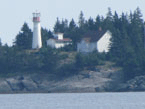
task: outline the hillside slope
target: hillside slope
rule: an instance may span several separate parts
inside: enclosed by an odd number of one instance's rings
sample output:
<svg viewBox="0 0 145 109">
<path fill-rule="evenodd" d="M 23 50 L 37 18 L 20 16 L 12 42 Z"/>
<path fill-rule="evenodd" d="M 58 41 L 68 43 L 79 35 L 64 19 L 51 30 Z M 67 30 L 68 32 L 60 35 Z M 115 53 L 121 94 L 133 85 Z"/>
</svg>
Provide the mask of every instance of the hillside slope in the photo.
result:
<svg viewBox="0 0 145 109">
<path fill-rule="evenodd" d="M 84 70 L 78 73 L 80 74 L 72 76 L 59 80 L 51 79 L 51 77 L 45 74 L 29 74 L 21 76 L 17 76 L 6 78 L 1 78 L 0 81 L 0 93 L 15 93 L 19 92 L 22 93 L 26 92 L 30 93 L 37 92 L 77 92 L 93 92 L 112 91 L 116 91 L 116 87 L 117 85 L 122 83 L 123 82 L 122 77 L 122 73 L 120 68 L 112 67 L 108 64 L 104 64 L 106 65 L 99 66 L 98 65 L 94 71 L 88 70 Z"/>
</svg>

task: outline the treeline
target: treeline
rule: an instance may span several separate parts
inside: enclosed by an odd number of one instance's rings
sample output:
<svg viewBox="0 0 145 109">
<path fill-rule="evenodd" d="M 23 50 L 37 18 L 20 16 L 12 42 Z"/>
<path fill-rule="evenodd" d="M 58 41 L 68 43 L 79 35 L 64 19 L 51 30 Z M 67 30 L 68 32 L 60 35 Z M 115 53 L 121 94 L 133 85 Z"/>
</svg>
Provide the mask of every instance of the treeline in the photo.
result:
<svg viewBox="0 0 145 109">
<path fill-rule="evenodd" d="M 108 8 L 108 10 L 107 14 L 105 18 L 104 17 L 99 15 L 94 19 L 90 17 L 88 20 L 85 20 L 84 15 L 83 17 L 83 12 L 80 13 L 79 20 L 78 24 L 77 25 L 73 19 L 72 20 L 69 24 L 67 24 L 67 20 L 63 20 L 60 22 L 58 18 L 54 28 L 55 33 L 56 32 L 62 32 L 64 33 L 66 37 L 70 37 L 73 41 L 73 47 L 75 51 L 76 49 L 76 44 L 80 39 L 84 33 L 88 31 L 93 30 L 97 31 L 100 27 L 104 30 L 110 30 L 113 36 L 111 40 L 112 42 L 111 46 L 110 51 L 107 55 L 106 53 L 106 59 L 104 60 L 107 60 L 115 62 L 117 66 L 121 66 L 123 68 L 125 79 L 126 80 L 133 78 L 140 75 L 145 75 L 145 66 L 144 68 L 145 62 L 145 52 L 144 43 L 145 45 L 144 38 L 144 21 L 142 18 L 142 14 L 140 9 L 138 8 L 133 12 L 127 13 L 123 13 L 119 16 L 115 11 L 113 15 L 112 12 L 110 8 Z M 94 61 L 95 59 L 97 57 L 94 57 Z"/>
<path fill-rule="evenodd" d="M 97 65 L 102 61 L 100 60 L 107 61 L 111 61 L 115 62 L 117 66 L 121 66 L 124 71 L 124 75 L 126 80 L 133 78 L 136 76 L 145 74 L 145 61 L 144 38 L 144 23 L 140 9 L 138 8 L 133 12 L 127 13 L 123 13 L 119 16 L 115 11 L 113 15 L 110 7 L 105 17 L 97 15 L 95 19 L 91 18 L 91 17 L 87 20 L 86 20 L 82 11 L 79 16 L 78 22 L 75 22 L 73 18 L 70 22 L 67 19 L 61 20 L 58 17 L 54 26 L 54 30 L 52 31 L 42 28 L 42 39 L 43 47 L 40 51 L 36 52 L 31 52 L 32 38 L 32 31 L 25 22 L 21 29 L 16 38 L 12 47 L 4 46 L 0 43 L 0 72 L 11 72 L 28 71 L 32 71 L 36 70 L 37 71 L 52 72 L 60 58 L 59 55 L 59 51 L 76 51 L 77 43 L 81 38 L 84 33 L 91 30 L 97 31 L 100 27 L 104 30 L 110 30 L 112 34 L 111 45 L 110 52 L 105 54 L 105 53 L 101 54 L 96 52 L 88 55 L 76 54 L 76 60 L 74 64 L 67 65 L 67 67 L 63 66 L 64 71 L 60 70 L 62 76 L 65 72 L 68 76 L 69 73 L 77 72 L 75 71 L 84 67 L 88 67 Z M 46 40 L 53 37 L 52 32 L 60 32 L 64 33 L 64 37 L 71 38 L 73 42 L 73 44 L 64 48 L 58 50 L 49 48 L 46 44 Z"/>
</svg>

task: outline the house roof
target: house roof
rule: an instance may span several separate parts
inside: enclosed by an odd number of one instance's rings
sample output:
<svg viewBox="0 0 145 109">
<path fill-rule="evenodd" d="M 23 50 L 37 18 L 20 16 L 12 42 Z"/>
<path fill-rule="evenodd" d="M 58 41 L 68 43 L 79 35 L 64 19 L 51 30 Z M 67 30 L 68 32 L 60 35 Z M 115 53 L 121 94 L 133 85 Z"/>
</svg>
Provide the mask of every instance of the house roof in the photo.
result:
<svg viewBox="0 0 145 109">
<path fill-rule="evenodd" d="M 59 39 L 51 38 L 51 39 L 56 41 L 57 42 L 71 42 L 73 41 L 69 38 Z"/>
<path fill-rule="evenodd" d="M 106 31 L 100 30 L 96 31 L 89 31 L 83 35 L 82 39 L 83 39 L 87 42 L 95 42 L 99 40 L 107 31 L 105 30 Z"/>
<path fill-rule="evenodd" d="M 69 38 L 65 38 L 63 39 L 55 39 L 55 41 L 60 42 L 69 42 L 73 41 Z"/>
</svg>

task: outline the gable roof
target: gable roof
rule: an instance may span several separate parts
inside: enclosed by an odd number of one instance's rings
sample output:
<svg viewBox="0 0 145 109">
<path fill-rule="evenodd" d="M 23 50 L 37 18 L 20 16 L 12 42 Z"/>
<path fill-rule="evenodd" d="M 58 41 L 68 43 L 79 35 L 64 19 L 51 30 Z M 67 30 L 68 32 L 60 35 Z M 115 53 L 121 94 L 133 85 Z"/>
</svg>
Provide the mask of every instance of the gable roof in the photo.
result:
<svg viewBox="0 0 145 109">
<path fill-rule="evenodd" d="M 97 42 L 107 31 L 108 30 L 102 31 L 104 30 L 98 31 L 100 30 L 96 31 L 89 31 L 83 35 L 82 39 L 83 39 L 87 42 Z"/>
<path fill-rule="evenodd" d="M 65 38 L 61 39 L 55 39 L 56 42 L 71 42 L 73 41 L 69 38 Z"/>
<path fill-rule="evenodd" d="M 50 39 L 55 41 L 58 42 L 63 42 L 61 43 L 66 42 L 71 42 L 73 41 L 69 38 L 58 39 L 54 38 L 50 38 Z"/>
</svg>

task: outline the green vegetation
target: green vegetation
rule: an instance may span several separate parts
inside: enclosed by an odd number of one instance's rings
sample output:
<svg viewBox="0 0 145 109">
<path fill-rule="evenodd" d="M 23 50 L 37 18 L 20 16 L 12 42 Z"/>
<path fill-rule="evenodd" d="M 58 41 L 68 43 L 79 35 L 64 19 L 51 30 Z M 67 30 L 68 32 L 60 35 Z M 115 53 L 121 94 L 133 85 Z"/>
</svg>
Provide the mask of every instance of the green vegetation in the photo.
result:
<svg viewBox="0 0 145 109">
<path fill-rule="evenodd" d="M 25 22 L 21 29 L 21 30 L 16 37 L 14 44 L 11 48 L 6 45 L 2 45 L 0 40 L 0 74 L 3 75 L 19 73 L 30 72 L 38 73 L 41 72 L 47 73 L 53 75 L 57 77 L 64 77 L 76 74 L 81 70 L 86 69 L 94 69 L 97 65 L 101 64 L 105 61 L 113 61 L 118 66 L 122 67 L 124 71 L 124 76 L 125 80 L 133 78 L 140 75 L 145 75 L 145 60 L 144 37 L 144 23 L 140 9 L 138 7 L 133 13 L 127 14 L 121 13 L 120 18 L 116 11 L 113 16 L 110 8 L 108 8 L 107 16 L 105 17 L 98 15 L 95 20 L 91 17 L 87 20 L 85 20 L 83 12 L 80 13 L 79 17 L 78 24 L 72 19 L 69 23 L 67 19 L 60 21 L 58 17 L 54 27 L 54 32 L 60 32 L 64 33 L 64 37 L 71 38 L 73 42 L 72 44 L 60 49 L 53 49 L 46 46 L 46 40 L 53 37 L 52 32 L 49 30 L 42 28 L 42 35 L 43 47 L 39 50 L 31 50 L 32 40 L 32 31 Z M 82 54 L 78 53 L 74 55 L 74 62 L 66 61 L 66 63 L 62 63 L 62 60 L 69 60 L 69 53 L 76 52 L 77 43 L 81 38 L 84 33 L 88 31 L 93 30 L 97 31 L 100 27 L 104 30 L 108 29 L 111 31 L 112 35 L 110 52 L 106 54 L 104 53 L 99 53 L 95 52 L 88 54 Z M 63 52 L 68 52 L 68 54 L 60 55 Z"/>
<path fill-rule="evenodd" d="M 14 44 L 14 46 L 18 47 L 20 49 L 31 49 L 32 43 L 32 32 L 30 28 L 28 27 L 27 23 L 24 23 L 23 27 L 22 27 L 20 32 L 19 33 L 16 37 Z"/>
<path fill-rule="evenodd" d="M 92 53 L 86 54 L 85 55 L 80 53 L 79 52 L 76 56 L 76 61 L 75 65 L 80 69 L 84 69 L 85 68 L 90 69 L 94 69 L 95 67 L 96 66 L 104 63 L 102 62 L 105 61 L 105 57 L 102 57 L 105 55 L 95 52 Z"/>
</svg>

